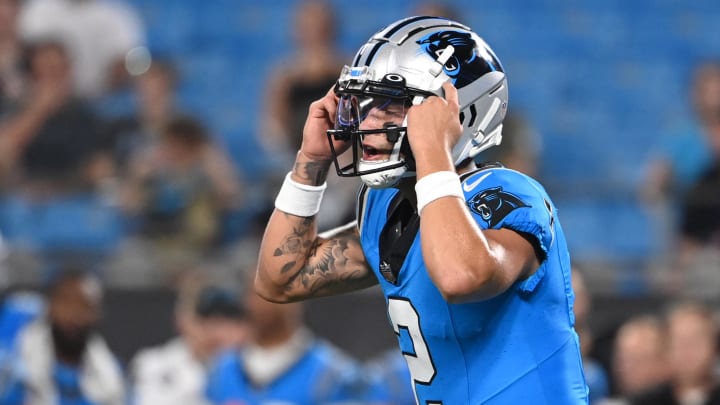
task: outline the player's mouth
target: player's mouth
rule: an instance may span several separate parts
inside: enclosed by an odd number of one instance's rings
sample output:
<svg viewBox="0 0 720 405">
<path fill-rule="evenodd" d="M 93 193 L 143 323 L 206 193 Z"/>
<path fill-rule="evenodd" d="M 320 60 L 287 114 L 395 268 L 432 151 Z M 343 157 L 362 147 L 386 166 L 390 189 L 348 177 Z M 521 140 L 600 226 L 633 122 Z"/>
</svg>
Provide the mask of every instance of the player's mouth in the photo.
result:
<svg viewBox="0 0 720 405">
<path fill-rule="evenodd" d="M 363 155 L 363 160 L 370 161 L 384 160 L 388 159 L 392 151 L 391 149 L 382 149 L 365 143 L 362 145 Z"/>
</svg>

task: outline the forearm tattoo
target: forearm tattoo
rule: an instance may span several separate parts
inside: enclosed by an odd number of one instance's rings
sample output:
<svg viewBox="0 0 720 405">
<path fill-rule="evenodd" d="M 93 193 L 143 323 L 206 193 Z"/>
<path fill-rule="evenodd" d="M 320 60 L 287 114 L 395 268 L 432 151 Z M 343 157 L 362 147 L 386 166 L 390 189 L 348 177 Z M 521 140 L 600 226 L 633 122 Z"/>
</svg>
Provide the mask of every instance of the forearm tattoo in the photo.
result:
<svg viewBox="0 0 720 405">
<path fill-rule="evenodd" d="M 315 185 L 321 185 L 326 179 L 329 168 L 328 162 L 295 162 L 294 171 L 299 177 L 312 182 Z"/>
<path fill-rule="evenodd" d="M 359 282 L 367 282 L 368 276 L 372 275 L 362 263 L 353 263 L 350 257 L 350 249 L 360 248 L 358 237 L 351 233 L 338 235 L 322 244 L 301 239 L 308 229 L 296 228 L 284 241 L 283 245 L 276 250 L 274 256 L 292 255 L 294 258 L 283 265 L 281 272 L 286 274 L 295 268 L 295 274 L 291 274 L 285 286 L 286 291 L 291 291 L 299 288 L 312 294 L 321 293 L 335 293 L 349 290 Z M 296 268 L 298 258 L 303 258 L 308 257 L 305 267 Z"/>
<path fill-rule="evenodd" d="M 329 241 L 323 246 L 314 246 L 315 253 L 312 260 L 291 277 L 288 287 L 292 288 L 297 283 L 301 283 L 303 288 L 313 293 L 324 291 L 336 291 L 348 283 L 365 278 L 366 272 L 360 263 L 351 263 L 348 253 L 351 244 L 359 242 L 354 238 L 343 236 Z"/>
<path fill-rule="evenodd" d="M 277 257 L 285 255 L 291 255 L 297 257 L 305 257 L 312 246 L 312 242 L 307 236 L 313 225 L 313 218 L 303 218 L 301 222 L 294 228 L 292 233 L 286 236 L 281 246 L 275 249 L 273 256 Z M 290 261 L 283 265 L 281 272 L 284 274 L 291 270 L 296 265 L 296 261 Z"/>
</svg>

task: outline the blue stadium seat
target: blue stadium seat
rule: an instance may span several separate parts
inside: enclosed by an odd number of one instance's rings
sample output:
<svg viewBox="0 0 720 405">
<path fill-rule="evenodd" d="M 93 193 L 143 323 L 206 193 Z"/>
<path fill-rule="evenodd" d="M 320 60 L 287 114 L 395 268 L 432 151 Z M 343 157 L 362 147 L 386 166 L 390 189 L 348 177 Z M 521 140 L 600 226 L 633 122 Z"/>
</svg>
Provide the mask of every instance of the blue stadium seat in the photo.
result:
<svg viewBox="0 0 720 405">
<path fill-rule="evenodd" d="M 123 222 L 117 207 L 108 204 L 98 195 L 76 194 L 42 201 L 35 201 L 19 195 L 6 196 L 0 203 L 0 231 L 10 244 L 33 251 L 44 253 L 67 251 L 97 255 L 110 254 L 117 248 L 124 234 Z"/>
</svg>

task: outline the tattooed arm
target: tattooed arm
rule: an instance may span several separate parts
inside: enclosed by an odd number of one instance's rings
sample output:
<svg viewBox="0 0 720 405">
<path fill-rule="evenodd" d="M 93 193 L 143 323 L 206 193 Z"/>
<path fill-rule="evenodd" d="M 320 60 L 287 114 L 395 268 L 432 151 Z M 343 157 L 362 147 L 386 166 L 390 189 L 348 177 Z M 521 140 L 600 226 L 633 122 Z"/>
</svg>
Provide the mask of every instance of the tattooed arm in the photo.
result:
<svg viewBox="0 0 720 405">
<path fill-rule="evenodd" d="M 278 302 L 290 302 L 312 297 L 332 295 L 368 287 L 378 282 L 368 267 L 361 247 L 357 227 L 342 229 L 324 238 L 318 237 L 315 217 L 299 217 L 275 209 L 266 228 L 259 255 L 258 268 L 255 280 L 255 291 L 267 300 Z M 318 162 L 308 159 L 300 152 L 292 174 L 292 179 L 303 184 L 318 185 L 325 181 L 330 162 Z"/>
</svg>

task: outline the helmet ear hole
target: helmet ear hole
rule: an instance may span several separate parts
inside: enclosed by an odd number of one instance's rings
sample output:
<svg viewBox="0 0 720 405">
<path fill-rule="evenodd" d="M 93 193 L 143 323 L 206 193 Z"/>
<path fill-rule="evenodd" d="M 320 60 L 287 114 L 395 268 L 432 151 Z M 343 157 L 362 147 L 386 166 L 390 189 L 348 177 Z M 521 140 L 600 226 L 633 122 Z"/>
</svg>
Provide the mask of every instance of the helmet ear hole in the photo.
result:
<svg viewBox="0 0 720 405">
<path fill-rule="evenodd" d="M 470 114 L 470 119 L 468 123 L 468 127 L 472 127 L 477 117 L 477 110 L 475 105 L 474 103 L 469 106 Z"/>
</svg>

